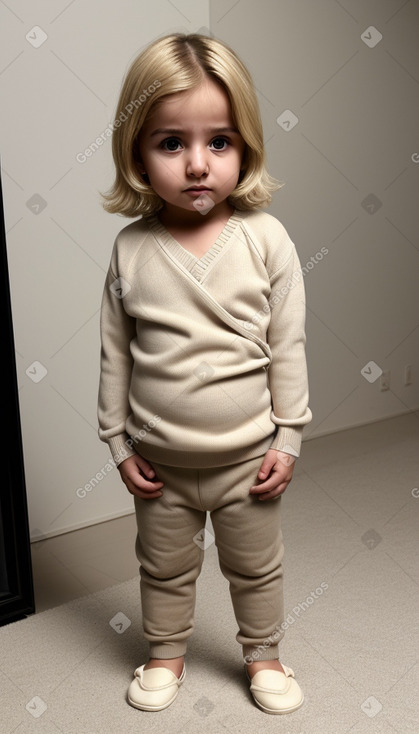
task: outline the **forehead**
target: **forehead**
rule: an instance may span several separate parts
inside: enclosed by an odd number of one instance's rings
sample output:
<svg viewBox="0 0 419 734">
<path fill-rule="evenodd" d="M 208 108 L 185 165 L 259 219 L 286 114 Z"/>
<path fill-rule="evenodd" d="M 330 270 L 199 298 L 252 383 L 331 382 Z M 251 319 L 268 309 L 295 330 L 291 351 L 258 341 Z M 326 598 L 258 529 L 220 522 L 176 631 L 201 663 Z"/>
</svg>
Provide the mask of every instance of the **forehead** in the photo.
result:
<svg viewBox="0 0 419 734">
<path fill-rule="evenodd" d="M 232 115 L 230 101 L 227 93 L 221 85 L 210 79 L 206 79 L 199 87 L 167 96 L 161 99 L 154 108 L 146 122 L 146 126 L 159 127 L 174 127 L 180 125 L 190 127 L 200 126 L 213 127 L 232 125 Z"/>
</svg>

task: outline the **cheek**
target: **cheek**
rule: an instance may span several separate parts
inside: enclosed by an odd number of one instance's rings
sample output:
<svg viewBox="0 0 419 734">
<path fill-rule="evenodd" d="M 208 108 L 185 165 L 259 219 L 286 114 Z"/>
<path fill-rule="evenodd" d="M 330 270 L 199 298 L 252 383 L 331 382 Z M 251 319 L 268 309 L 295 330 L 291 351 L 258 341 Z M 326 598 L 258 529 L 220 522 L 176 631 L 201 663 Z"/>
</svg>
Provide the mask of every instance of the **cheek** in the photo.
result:
<svg viewBox="0 0 419 734">
<path fill-rule="evenodd" d="M 235 169 L 240 169 L 242 158 L 242 154 L 239 150 L 235 149 L 230 152 L 230 153 L 224 160 L 224 165 L 226 169 L 228 168 L 232 171 L 237 170 Z"/>
<path fill-rule="evenodd" d="M 179 168 L 179 161 L 174 157 L 172 158 L 156 156 L 152 156 L 150 160 L 150 169 L 154 174 L 154 176 L 158 177 L 162 182 L 175 176 Z"/>
<path fill-rule="evenodd" d="M 161 196 L 164 200 L 168 200 L 172 198 L 177 191 L 181 177 L 176 171 L 171 161 L 167 162 L 157 161 L 154 159 L 149 166 L 148 171 L 150 184 L 156 193 Z"/>
<path fill-rule="evenodd" d="M 229 157 L 224 159 L 220 162 L 218 170 L 220 175 L 225 179 L 225 183 L 227 184 L 231 183 L 231 179 L 239 176 L 240 172 L 241 160 L 241 156 L 239 152 L 233 151 Z"/>
<path fill-rule="evenodd" d="M 161 186 L 165 184 L 171 177 L 171 166 L 164 162 L 157 156 L 149 156 L 148 165 L 145 166 L 149 176 L 151 182 L 157 183 Z"/>
</svg>

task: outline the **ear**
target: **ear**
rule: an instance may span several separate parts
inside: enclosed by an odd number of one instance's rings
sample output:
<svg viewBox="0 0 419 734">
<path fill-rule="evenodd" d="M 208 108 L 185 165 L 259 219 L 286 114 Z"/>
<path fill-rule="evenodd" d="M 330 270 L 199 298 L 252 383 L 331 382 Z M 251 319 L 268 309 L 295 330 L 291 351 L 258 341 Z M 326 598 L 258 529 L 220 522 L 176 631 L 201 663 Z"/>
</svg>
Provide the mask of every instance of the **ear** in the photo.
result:
<svg viewBox="0 0 419 734">
<path fill-rule="evenodd" d="M 140 152 L 139 138 L 136 138 L 133 145 L 133 160 L 135 161 L 135 165 L 139 173 L 143 175 L 146 173 L 142 158 Z"/>
<path fill-rule="evenodd" d="M 136 156 L 135 157 L 135 161 L 136 167 L 139 173 L 142 175 L 146 174 L 145 168 L 142 160 L 140 156 L 138 155 Z"/>
<path fill-rule="evenodd" d="M 144 180 L 146 184 L 149 184 L 149 180 L 142 160 L 138 152 L 134 155 L 135 166 L 138 172 Z"/>
<path fill-rule="evenodd" d="M 141 159 L 139 162 L 138 160 L 137 168 L 139 173 L 145 184 L 150 185 L 150 181 L 143 164 L 142 165 Z"/>
</svg>

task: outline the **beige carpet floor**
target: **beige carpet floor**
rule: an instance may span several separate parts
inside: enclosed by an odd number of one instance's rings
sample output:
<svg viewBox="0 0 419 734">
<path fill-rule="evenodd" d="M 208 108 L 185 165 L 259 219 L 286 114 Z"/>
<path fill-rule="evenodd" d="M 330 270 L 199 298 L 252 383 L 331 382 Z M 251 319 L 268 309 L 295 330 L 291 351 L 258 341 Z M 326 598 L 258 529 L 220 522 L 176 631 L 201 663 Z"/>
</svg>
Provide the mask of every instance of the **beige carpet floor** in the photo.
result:
<svg viewBox="0 0 419 734">
<path fill-rule="evenodd" d="M 281 644 L 281 661 L 293 668 L 306 697 L 302 709 L 285 716 L 267 716 L 254 705 L 242 667 L 241 650 L 235 639 L 237 630 L 226 581 L 219 571 L 215 544 L 207 548 L 203 571 L 198 581 L 195 627 L 186 658 L 187 676 L 175 703 L 163 712 L 149 713 L 133 710 L 124 699 L 135 668 L 147 659 L 148 647 L 142 637 L 139 577 L 0 628 L 0 729 L 3 734 L 87 734 L 153 732 L 172 734 L 237 734 L 257 732 L 293 734 L 417 734 L 419 728 L 418 665 L 418 531 L 419 491 L 418 456 L 419 416 L 412 414 L 306 443 L 291 486 L 284 497 L 285 597 L 289 628 Z"/>
</svg>

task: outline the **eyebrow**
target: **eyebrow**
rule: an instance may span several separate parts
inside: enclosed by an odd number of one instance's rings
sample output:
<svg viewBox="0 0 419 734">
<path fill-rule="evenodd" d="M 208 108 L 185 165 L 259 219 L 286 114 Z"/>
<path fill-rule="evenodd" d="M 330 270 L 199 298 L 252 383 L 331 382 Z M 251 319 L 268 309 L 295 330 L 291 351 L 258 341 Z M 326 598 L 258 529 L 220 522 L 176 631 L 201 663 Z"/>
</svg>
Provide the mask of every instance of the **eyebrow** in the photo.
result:
<svg viewBox="0 0 419 734">
<path fill-rule="evenodd" d="M 180 135 L 185 134 L 185 130 L 168 128 L 158 128 L 151 133 L 150 137 L 161 134 L 172 135 Z M 231 127 L 223 127 L 219 128 L 213 128 L 205 131 L 211 134 L 232 133 L 238 133 L 237 128 Z"/>
</svg>

